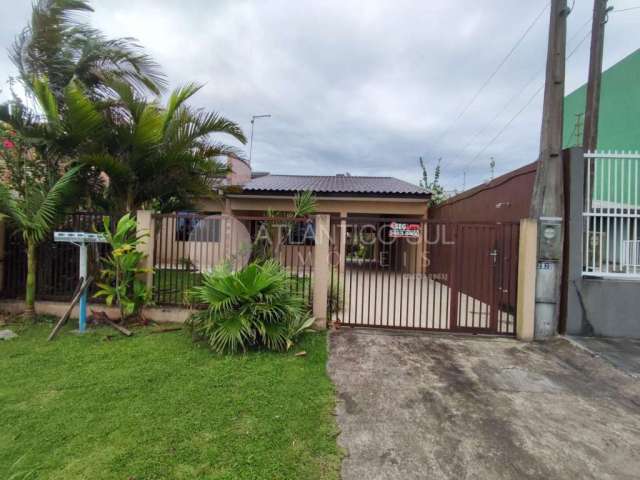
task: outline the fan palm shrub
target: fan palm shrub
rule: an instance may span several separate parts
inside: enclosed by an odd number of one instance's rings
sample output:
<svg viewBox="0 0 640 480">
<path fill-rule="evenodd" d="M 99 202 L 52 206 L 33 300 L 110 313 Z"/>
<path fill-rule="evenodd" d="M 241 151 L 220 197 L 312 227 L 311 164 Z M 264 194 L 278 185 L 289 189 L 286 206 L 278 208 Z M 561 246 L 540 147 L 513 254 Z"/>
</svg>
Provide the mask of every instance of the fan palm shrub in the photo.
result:
<svg viewBox="0 0 640 480">
<path fill-rule="evenodd" d="M 293 344 L 294 338 L 309 328 L 313 322 L 302 298 L 292 292 L 289 275 L 279 263 L 271 259 L 260 264 L 252 263 L 237 272 L 231 272 L 227 266 L 203 275 L 202 285 L 193 288 L 191 292 L 192 302 L 206 305 L 206 310 L 199 311 L 190 317 L 189 323 L 195 339 L 206 342 L 211 349 L 219 353 L 233 353 L 254 346 L 263 346 L 270 350 L 281 351 L 289 349 Z"/>
</svg>

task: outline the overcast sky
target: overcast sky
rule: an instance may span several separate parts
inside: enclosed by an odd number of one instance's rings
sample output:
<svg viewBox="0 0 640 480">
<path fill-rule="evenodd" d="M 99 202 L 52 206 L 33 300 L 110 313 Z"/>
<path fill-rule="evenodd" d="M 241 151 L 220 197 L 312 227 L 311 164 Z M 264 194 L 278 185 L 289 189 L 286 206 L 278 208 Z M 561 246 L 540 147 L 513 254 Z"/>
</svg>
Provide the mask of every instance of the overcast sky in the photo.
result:
<svg viewBox="0 0 640 480">
<path fill-rule="evenodd" d="M 427 1 L 381 0 L 254 0 L 103 0 L 92 2 L 96 12 L 86 18 L 109 36 L 134 36 L 163 67 L 172 87 L 191 81 L 207 84 L 191 103 L 220 112 L 241 125 L 249 137 L 251 114 L 272 114 L 272 119 L 256 120 L 253 156 L 254 169 L 277 173 L 330 175 L 347 172 L 355 175 L 394 176 L 416 183 L 420 177 L 417 157 L 423 156 L 430 169 L 441 156 L 445 188 L 462 188 L 463 171 L 467 170 L 467 188 L 488 178 L 490 157 L 495 157 L 497 175 L 535 160 L 538 148 L 542 94 L 532 97 L 543 84 L 549 12 L 547 8 L 506 63 L 479 94 L 475 95 L 545 6 L 548 0 L 435 0 Z M 593 0 L 577 0 L 569 18 L 568 53 L 577 48 L 567 63 L 567 93 L 585 83 L 587 75 L 590 22 Z M 640 9 L 610 14 L 605 44 L 604 67 L 609 67 L 640 47 Z M 0 44 L 7 48 L 29 18 L 30 0 L 11 0 L 11 12 L 0 17 Z M 0 60 L 0 79 L 15 74 L 6 54 Z M 640 6 L 640 0 L 609 1 L 619 10 Z M 492 144 L 488 144 L 528 102 L 528 106 Z"/>
</svg>

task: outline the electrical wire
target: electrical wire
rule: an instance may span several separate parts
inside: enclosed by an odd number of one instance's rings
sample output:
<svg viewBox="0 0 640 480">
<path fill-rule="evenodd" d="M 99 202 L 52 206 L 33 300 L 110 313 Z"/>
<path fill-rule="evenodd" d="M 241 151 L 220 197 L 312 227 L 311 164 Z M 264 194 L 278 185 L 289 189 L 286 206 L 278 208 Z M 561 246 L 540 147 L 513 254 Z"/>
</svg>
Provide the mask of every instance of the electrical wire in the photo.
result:
<svg viewBox="0 0 640 480">
<path fill-rule="evenodd" d="M 460 155 L 464 154 L 474 141 L 489 129 L 502 114 L 508 110 L 512 103 L 516 101 L 521 94 L 528 89 L 531 84 L 545 71 L 544 66 L 542 69 L 537 71 L 523 86 L 508 100 L 494 117 L 472 136 L 468 142 L 464 146 L 460 152 Z M 571 43 L 585 27 L 591 23 L 591 18 L 583 24 L 577 30 L 567 42 L 567 43 Z"/>
<path fill-rule="evenodd" d="M 436 147 L 439 146 L 456 124 L 466 113 L 479 97 L 485 89 L 517 49 L 540 19 L 550 5 L 548 2 L 545 6 L 537 15 L 525 30 L 512 47 L 478 89 L 470 100 L 445 130 L 436 142 Z"/>
<path fill-rule="evenodd" d="M 636 10 L 640 9 L 640 6 L 635 6 L 637 7 L 632 7 L 621 9 L 615 9 L 610 12 L 611 13 L 619 13 L 629 11 Z"/>
<path fill-rule="evenodd" d="M 510 118 L 510 119 L 498 132 L 473 158 L 473 159 L 464 165 L 463 172 L 483 154 L 511 125 L 527 108 L 543 90 L 545 85 L 543 83 L 533 94 L 516 114 Z M 567 56 L 566 59 L 569 60 L 578 49 L 591 34 L 591 29 L 589 31 Z M 462 175 L 460 174 L 454 178 L 458 178 Z"/>
</svg>

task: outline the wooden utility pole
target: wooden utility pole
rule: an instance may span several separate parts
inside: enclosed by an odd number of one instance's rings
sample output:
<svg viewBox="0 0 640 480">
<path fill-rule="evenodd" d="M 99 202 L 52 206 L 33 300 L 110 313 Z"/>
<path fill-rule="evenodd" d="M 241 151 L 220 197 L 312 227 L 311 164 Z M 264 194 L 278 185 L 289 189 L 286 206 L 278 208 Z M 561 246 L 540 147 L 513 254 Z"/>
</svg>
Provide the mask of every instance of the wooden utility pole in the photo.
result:
<svg viewBox="0 0 640 480">
<path fill-rule="evenodd" d="M 595 151 L 597 147 L 598 124 L 602 69 L 605 25 L 607 14 L 607 0 L 594 0 L 594 4 L 592 25 L 589 70 L 587 88 L 583 144 L 585 151 Z"/>
<path fill-rule="evenodd" d="M 535 337 L 545 338 L 556 334 L 560 310 L 561 269 L 562 265 L 562 229 L 564 209 L 562 150 L 562 142 L 567 18 L 569 11 L 566 0 L 551 0 L 546 73 L 539 158 L 530 211 L 531 217 L 537 219 L 539 224 L 538 260 L 536 278 Z"/>
</svg>

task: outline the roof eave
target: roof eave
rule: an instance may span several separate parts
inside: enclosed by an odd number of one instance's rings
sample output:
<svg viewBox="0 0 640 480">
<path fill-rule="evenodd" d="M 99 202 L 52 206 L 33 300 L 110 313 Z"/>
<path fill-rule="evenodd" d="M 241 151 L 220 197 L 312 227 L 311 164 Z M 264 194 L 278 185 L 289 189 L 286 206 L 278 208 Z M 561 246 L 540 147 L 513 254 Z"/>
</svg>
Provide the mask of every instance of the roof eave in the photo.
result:
<svg viewBox="0 0 640 480">
<path fill-rule="evenodd" d="M 357 192 L 347 191 L 325 192 L 312 191 L 314 195 L 319 198 L 335 198 L 340 197 L 371 198 L 375 197 L 380 198 L 409 198 L 418 200 L 421 199 L 427 200 L 431 198 L 432 192 L 417 193 L 399 192 Z M 292 197 L 300 191 L 281 190 L 244 189 L 236 194 L 242 195 L 273 196 Z"/>
</svg>

